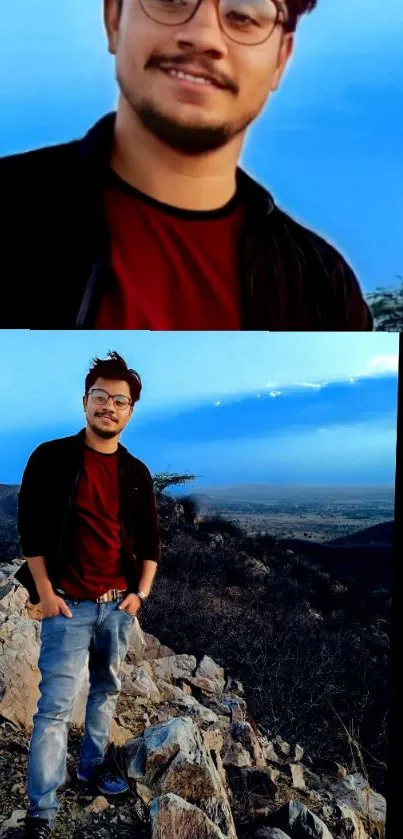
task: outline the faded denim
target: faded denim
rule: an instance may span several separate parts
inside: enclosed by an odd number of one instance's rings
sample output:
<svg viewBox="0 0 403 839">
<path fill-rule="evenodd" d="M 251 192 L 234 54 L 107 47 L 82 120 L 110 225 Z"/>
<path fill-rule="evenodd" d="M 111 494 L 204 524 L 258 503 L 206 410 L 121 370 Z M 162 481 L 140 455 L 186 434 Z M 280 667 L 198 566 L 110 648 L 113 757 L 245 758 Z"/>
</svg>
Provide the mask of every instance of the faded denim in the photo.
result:
<svg viewBox="0 0 403 839">
<path fill-rule="evenodd" d="M 52 822 L 58 810 L 57 789 L 64 781 L 66 769 L 67 735 L 76 697 L 81 683 L 81 674 L 89 653 L 89 692 L 86 709 L 85 726 L 78 770 L 80 774 L 90 774 L 94 767 L 101 763 L 108 743 L 111 723 L 121 686 L 119 671 L 126 654 L 129 636 L 134 620 L 126 611 L 118 609 L 119 601 L 98 604 L 88 600 L 75 600 L 64 597 L 72 613 L 72 619 L 60 614 L 55 617 L 42 619 L 41 647 L 38 665 L 41 673 L 40 695 L 29 748 L 27 793 L 29 800 L 28 815 Z"/>
</svg>

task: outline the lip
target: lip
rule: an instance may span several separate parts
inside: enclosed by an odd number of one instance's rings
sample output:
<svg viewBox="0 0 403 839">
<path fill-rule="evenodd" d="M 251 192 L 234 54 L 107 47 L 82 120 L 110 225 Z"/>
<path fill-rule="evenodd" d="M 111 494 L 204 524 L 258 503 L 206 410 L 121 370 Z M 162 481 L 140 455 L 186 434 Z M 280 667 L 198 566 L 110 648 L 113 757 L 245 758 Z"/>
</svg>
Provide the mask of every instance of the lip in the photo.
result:
<svg viewBox="0 0 403 839">
<path fill-rule="evenodd" d="M 198 69 L 187 67 L 171 65 L 160 65 L 159 68 L 168 78 L 184 87 L 194 90 L 206 91 L 207 90 L 223 90 L 227 88 L 213 76 Z M 171 70 L 190 74 L 207 80 L 207 83 L 204 83 L 182 79 L 170 74 Z"/>
<path fill-rule="evenodd" d="M 101 416 L 100 419 L 109 423 L 111 423 L 115 421 L 111 418 L 106 416 Z"/>
</svg>

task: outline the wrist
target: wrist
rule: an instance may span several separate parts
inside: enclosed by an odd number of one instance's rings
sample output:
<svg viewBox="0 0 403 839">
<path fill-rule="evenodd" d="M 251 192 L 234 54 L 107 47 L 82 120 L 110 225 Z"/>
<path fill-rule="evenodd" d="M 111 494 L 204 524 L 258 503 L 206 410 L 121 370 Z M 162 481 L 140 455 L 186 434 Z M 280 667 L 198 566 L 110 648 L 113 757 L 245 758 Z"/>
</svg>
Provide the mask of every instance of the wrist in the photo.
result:
<svg viewBox="0 0 403 839">
<path fill-rule="evenodd" d="M 46 581 L 46 582 L 36 586 L 39 597 L 41 600 L 53 595 L 55 593 L 51 582 L 50 581 Z"/>
</svg>

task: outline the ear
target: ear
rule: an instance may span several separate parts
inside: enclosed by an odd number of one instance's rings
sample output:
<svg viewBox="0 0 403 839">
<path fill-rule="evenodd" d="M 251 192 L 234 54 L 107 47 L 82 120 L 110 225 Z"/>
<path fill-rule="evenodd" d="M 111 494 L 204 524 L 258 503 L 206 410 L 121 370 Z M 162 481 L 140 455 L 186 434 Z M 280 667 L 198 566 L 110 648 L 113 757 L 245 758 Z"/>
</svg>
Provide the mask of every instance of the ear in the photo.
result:
<svg viewBox="0 0 403 839">
<path fill-rule="evenodd" d="M 121 6 L 124 0 L 120 4 L 119 0 L 104 0 L 104 21 L 105 29 L 107 34 L 108 48 L 109 53 L 115 55 L 117 50 L 117 46 L 119 30 L 119 26 L 121 13 Z"/>
<path fill-rule="evenodd" d="M 279 86 L 282 77 L 287 64 L 292 54 L 294 46 L 294 33 L 284 33 L 281 40 L 275 73 L 274 73 L 271 84 L 271 91 L 275 91 Z"/>
<path fill-rule="evenodd" d="M 85 394 L 83 397 L 83 404 L 84 412 L 86 412 L 88 400 L 88 398 Z"/>
</svg>

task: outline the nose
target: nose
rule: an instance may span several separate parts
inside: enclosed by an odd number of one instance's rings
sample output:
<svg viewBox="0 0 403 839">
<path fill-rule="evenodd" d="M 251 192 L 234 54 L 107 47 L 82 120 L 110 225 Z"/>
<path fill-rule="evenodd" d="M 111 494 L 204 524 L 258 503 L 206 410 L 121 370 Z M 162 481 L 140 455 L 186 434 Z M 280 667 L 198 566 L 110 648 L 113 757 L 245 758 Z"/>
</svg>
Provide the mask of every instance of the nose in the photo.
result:
<svg viewBox="0 0 403 839">
<path fill-rule="evenodd" d="M 227 56 L 228 50 L 225 35 L 220 27 L 218 13 L 218 4 L 217 0 L 202 0 L 196 12 L 189 21 L 177 27 L 174 32 L 174 40 L 179 48 L 187 48 L 191 47 L 196 53 L 208 53 L 215 58 L 222 58 Z"/>
</svg>

